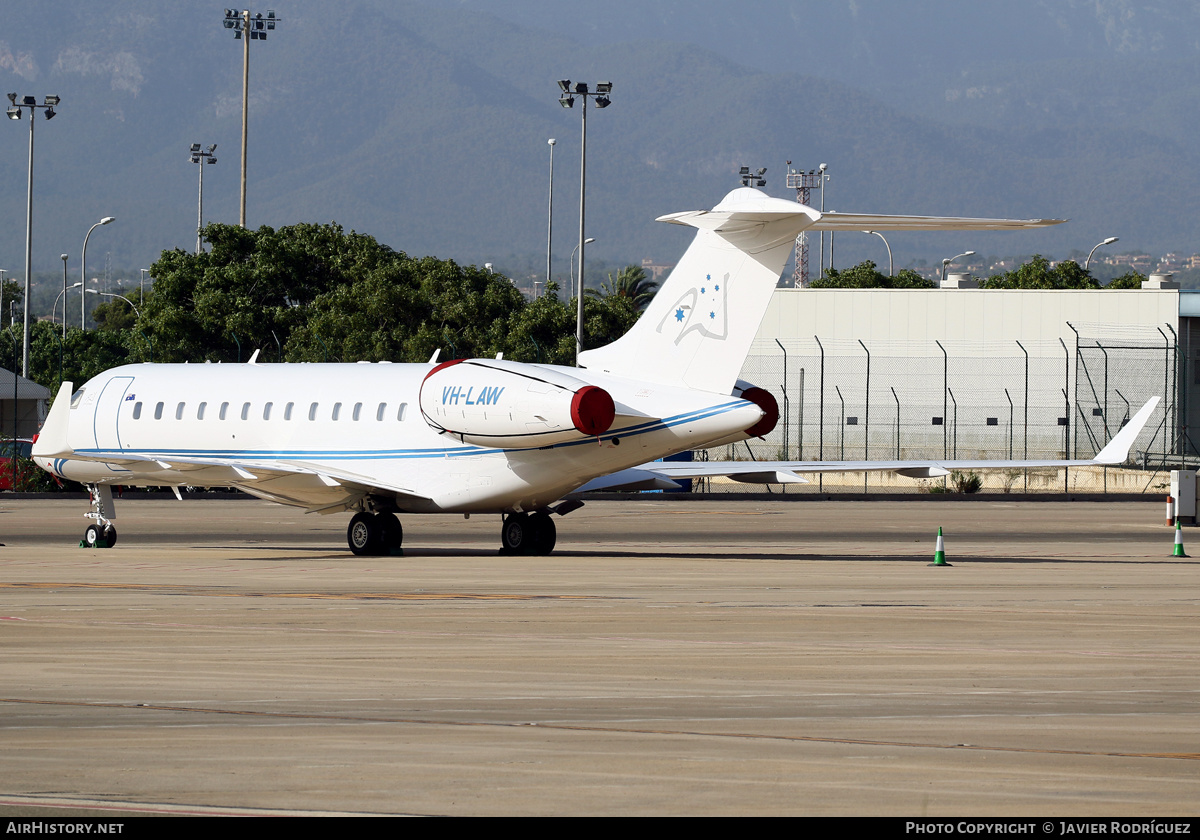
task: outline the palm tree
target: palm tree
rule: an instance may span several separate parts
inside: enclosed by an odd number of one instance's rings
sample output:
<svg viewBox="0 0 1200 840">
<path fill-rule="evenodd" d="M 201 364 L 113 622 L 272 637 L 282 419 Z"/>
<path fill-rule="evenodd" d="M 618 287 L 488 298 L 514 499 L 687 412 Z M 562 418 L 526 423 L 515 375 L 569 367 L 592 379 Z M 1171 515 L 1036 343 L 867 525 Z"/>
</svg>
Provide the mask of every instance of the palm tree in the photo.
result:
<svg viewBox="0 0 1200 840">
<path fill-rule="evenodd" d="M 608 273 L 608 282 L 601 284 L 600 290 L 587 289 L 586 294 L 599 297 L 614 296 L 625 297 L 630 299 L 636 311 L 642 312 L 657 292 L 658 283 L 648 279 L 643 268 L 635 265 L 628 265 L 618 271 L 615 278 L 612 273 Z"/>
</svg>

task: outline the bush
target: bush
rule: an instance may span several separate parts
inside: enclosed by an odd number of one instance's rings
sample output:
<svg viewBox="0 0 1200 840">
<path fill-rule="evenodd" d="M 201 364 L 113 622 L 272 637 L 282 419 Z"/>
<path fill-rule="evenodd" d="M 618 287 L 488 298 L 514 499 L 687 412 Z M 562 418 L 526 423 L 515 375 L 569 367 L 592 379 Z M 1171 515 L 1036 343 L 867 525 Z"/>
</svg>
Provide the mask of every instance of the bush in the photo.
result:
<svg viewBox="0 0 1200 840">
<path fill-rule="evenodd" d="M 963 493 L 976 493 L 982 488 L 982 480 L 980 476 L 973 471 L 965 473 L 958 471 L 952 471 L 950 478 L 956 492 Z"/>
</svg>

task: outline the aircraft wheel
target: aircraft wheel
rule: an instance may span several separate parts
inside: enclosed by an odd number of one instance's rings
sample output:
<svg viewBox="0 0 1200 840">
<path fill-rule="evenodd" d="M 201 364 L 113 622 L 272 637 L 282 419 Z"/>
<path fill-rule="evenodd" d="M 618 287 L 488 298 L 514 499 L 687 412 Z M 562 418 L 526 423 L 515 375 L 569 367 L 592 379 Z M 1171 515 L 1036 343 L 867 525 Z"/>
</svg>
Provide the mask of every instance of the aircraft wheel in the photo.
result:
<svg viewBox="0 0 1200 840">
<path fill-rule="evenodd" d="M 530 533 L 528 554 L 539 555 L 548 555 L 553 551 L 556 541 L 556 527 L 550 514 L 543 511 L 532 514 L 529 518 Z"/>
<path fill-rule="evenodd" d="M 398 518 L 395 514 L 388 512 L 376 515 L 375 521 L 380 531 L 379 544 L 380 554 L 387 555 L 400 555 L 404 531 Z"/>
<path fill-rule="evenodd" d="M 502 554 L 528 554 L 531 534 L 528 515 L 521 513 L 515 513 L 505 517 L 502 526 Z"/>
<path fill-rule="evenodd" d="M 353 517 L 348 527 L 347 534 L 347 541 L 352 552 L 356 555 L 360 556 L 377 554 L 381 542 L 380 537 L 380 528 L 375 514 L 367 512 L 360 512 Z"/>
<path fill-rule="evenodd" d="M 87 547 L 99 548 L 100 547 L 111 547 L 116 543 L 117 536 L 115 527 L 111 525 L 103 526 L 96 524 L 92 524 L 85 529 L 84 542 Z"/>
</svg>

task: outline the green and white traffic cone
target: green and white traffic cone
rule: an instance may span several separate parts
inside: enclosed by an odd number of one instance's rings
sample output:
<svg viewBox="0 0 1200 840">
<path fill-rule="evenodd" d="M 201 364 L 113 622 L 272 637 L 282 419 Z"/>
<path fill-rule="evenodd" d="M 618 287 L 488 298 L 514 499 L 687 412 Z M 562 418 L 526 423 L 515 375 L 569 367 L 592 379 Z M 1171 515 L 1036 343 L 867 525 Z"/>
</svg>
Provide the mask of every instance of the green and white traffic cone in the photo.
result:
<svg viewBox="0 0 1200 840">
<path fill-rule="evenodd" d="M 939 526 L 936 542 L 934 562 L 928 565 L 935 566 L 951 566 L 946 562 L 945 555 L 943 533 L 942 528 Z"/>
<path fill-rule="evenodd" d="M 1189 557 L 1184 550 L 1180 520 L 1177 518 L 1175 523 L 1176 527 L 1173 557 Z"/>
</svg>

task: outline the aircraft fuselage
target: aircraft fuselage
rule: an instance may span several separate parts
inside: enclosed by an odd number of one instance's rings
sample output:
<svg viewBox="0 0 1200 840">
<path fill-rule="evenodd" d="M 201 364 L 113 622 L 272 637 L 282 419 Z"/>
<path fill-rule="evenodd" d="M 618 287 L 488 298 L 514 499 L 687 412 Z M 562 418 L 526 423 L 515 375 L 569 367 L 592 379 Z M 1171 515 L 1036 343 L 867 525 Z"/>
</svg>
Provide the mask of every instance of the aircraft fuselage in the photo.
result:
<svg viewBox="0 0 1200 840">
<path fill-rule="evenodd" d="M 78 456 L 113 460 L 38 459 L 39 464 L 57 475 L 87 484 L 236 486 L 263 497 L 316 510 L 346 509 L 355 503 L 359 485 L 388 489 L 399 512 L 509 512 L 541 509 L 591 479 L 724 438 L 752 426 L 763 414 L 757 406 L 739 398 L 628 380 L 574 368 L 528 365 L 525 369 L 575 377 L 609 392 L 618 408 L 612 427 L 594 437 L 575 432 L 570 439 L 548 445 L 499 448 L 471 444 L 432 427 L 421 411 L 421 385 L 434 366 L 423 364 L 347 364 L 135 365 L 112 369 L 86 383 L 72 405 L 66 443 Z M 451 405 L 474 408 L 540 429 L 540 409 L 521 389 L 497 383 L 490 372 L 460 365 L 462 382 L 437 382 L 438 396 Z"/>
</svg>

